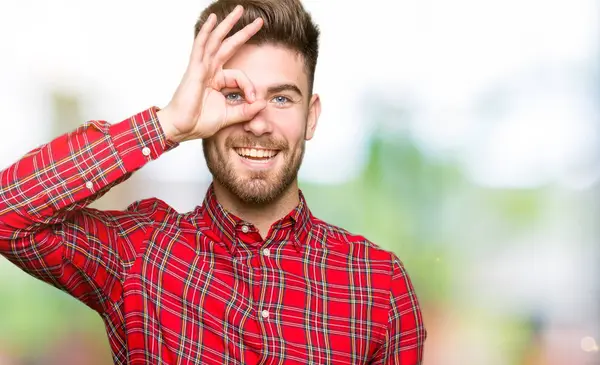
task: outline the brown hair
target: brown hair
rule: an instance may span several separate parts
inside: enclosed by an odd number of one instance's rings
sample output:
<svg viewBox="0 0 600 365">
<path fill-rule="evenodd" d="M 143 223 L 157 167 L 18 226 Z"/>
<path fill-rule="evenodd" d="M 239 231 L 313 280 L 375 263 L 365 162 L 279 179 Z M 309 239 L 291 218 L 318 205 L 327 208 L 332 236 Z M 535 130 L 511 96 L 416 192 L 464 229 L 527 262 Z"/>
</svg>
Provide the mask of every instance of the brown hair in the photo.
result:
<svg viewBox="0 0 600 365">
<path fill-rule="evenodd" d="M 319 48 L 319 38 L 320 32 L 317 25 L 313 23 L 311 16 L 304 8 L 299 0 L 217 0 L 208 6 L 201 14 L 195 25 L 195 37 L 211 13 L 215 14 L 219 23 L 238 5 L 242 5 L 244 9 L 243 15 L 228 36 L 233 34 L 252 22 L 258 17 L 262 17 L 264 23 L 260 31 L 246 43 L 260 45 L 266 43 L 284 46 L 299 53 L 304 59 L 308 79 L 309 93 L 312 93 Z"/>
</svg>

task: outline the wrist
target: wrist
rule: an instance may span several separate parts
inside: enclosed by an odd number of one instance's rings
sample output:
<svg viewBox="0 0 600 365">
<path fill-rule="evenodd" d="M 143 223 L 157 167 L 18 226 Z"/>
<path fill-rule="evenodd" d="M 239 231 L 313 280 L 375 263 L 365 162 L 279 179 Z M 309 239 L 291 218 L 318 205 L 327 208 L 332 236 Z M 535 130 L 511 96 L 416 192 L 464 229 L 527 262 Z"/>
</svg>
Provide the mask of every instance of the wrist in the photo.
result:
<svg viewBox="0 0 600 365">
<path fill-rule="evenodd" d="M 177 143 L 181 143 L 184 139 L 182 135 L 174 125 L 173 120 L 166 109 L 161 109 L 156 112 L 157 118 L 160 126 L 165 136 L 168 140 Z"/>
</svg>

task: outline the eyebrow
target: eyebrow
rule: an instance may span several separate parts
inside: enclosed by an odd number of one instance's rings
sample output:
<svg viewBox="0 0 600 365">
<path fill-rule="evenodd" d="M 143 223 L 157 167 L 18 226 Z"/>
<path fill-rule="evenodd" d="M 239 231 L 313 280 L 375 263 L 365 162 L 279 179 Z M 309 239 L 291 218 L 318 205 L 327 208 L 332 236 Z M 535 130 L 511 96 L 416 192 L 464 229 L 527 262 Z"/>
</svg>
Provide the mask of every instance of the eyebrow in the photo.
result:
<svg viewBox="0 0 600 365">
<path fill-rule="evenodd" d="M 291 91 L 296 93 L 300 96 L 302 97 L 303 95 L 299 87 L 294 84 L 288 83 L 284 84 L 282 84 L 269 87 L 267 90 L 269 94 L 278 93 L 284 91 Z"/>
</svg>

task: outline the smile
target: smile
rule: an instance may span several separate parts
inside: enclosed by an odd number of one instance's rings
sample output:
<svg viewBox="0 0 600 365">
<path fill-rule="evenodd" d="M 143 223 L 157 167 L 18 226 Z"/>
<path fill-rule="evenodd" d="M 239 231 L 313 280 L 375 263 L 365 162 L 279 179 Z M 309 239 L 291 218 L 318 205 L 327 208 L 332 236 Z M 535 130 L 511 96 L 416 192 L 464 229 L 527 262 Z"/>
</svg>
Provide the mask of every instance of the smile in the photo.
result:
<svg viewBox="0 0 600 365">
<path fill-rule="evenodd" d="M 249 160 L 256 161 L 264 161 L 264 162 L 272 160 L 279 152 L 278 150 L 265 149 L 259 148 L 234 148 L 234 151 L 241 157 Z"/>
</svg>

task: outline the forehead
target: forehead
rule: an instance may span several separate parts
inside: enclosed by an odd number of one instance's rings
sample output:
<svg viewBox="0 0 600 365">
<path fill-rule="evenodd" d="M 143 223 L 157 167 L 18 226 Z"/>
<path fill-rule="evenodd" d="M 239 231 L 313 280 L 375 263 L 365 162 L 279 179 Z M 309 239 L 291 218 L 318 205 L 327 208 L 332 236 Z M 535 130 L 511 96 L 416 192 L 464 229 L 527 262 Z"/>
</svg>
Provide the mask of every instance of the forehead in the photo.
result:
<svg viewBox="0 0 600 365">
<path fill-rule="evenodd" d="M 308 81 L 304 62 L 302 56 L 297 52 L 293 51 L 286 47 L 270 44 L 255 45 L 251 44 L 247 44 L 242 46 L 224 66 L 225 69 L 239 69 L 245 73 L 259 90 L 264 87 L 267 87 L 279 84 L 292 83 L 297 85 L 305 94 L 308 89 Z"/>
</svg>

